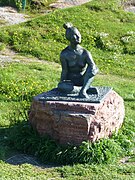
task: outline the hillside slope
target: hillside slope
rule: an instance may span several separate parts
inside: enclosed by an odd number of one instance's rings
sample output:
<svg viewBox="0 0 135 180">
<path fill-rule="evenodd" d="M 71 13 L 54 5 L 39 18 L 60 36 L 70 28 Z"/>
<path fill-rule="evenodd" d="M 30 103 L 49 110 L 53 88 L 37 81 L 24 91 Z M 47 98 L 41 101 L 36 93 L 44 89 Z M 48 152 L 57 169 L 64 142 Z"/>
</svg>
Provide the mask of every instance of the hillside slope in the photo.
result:
<svg viewBox="0 0 135 180">
<path fill-rule="evenodd" d="M 82 35 L 82 46 L 90 50 L 101 71 L 113 73 L 122 73 L 123 76 L 128 73 L 126 70 L 128 68 L 130 68 L 130 72 L 129 76 L 133 77 L 134 71 L 133 67 L 135 54 L 135 14 L 123 11 L 116 0 L 106 0 L 102 1 L 98 0 L 94 0 L 94 1 L 87 3 L 84 5 L 72 8 L 61 10 L 57 10 L 47 15 L 41 16 L 25 23 L 24 23 L 10 27 L 4 27 L 0 29 L 0 39 L 3 43 L 8 44 L 16 51 L 26 54 L 30 54 L 44 60 L 51 61 L 59 62 L 59 55 L 61 51 L 68 43 L 65 39 L 65 31 L 63 27 L 63 23 L 68 22 L 72 22 L 80 31 Z M 115 66 L 119 66 L 118 72 L 116 72 Z M 121 67 L 125 69 L 124 72 L 121 71 Z M 132 63 L 132 68 L 129 67 Z"/>
</svg>

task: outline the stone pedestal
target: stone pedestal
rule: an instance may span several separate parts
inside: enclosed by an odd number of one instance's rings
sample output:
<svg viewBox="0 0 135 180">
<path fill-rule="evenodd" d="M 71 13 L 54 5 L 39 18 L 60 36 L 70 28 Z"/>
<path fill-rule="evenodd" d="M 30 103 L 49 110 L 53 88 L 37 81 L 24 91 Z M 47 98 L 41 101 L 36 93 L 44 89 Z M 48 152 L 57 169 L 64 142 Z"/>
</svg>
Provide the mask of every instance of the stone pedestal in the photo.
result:
<svg viewBox="0 0 135 180">
<path fill-rule="evenodd" d="M 73 102 L 57 101 L 39 101 L 39 97 L 43 96 L 43 94 L 36 96 L 33 100 L 30 111 L 29 116 L 29 120 L 32 126 L 42 135 L 46 134 L 50 136 L 61 144 L 65 144 L 70 143 L 76 145 L 80 145 L 84 141 L 90 140 L 89 141 L 93 142 L 101 138 L 110 137 L 114 131 L 118 131 L 121 126 L 123 122 L 124 116 L 124 106 L 123 99 L 114 91 L 111 89 L 102 102 L 98 103 Z"/>
</svg>

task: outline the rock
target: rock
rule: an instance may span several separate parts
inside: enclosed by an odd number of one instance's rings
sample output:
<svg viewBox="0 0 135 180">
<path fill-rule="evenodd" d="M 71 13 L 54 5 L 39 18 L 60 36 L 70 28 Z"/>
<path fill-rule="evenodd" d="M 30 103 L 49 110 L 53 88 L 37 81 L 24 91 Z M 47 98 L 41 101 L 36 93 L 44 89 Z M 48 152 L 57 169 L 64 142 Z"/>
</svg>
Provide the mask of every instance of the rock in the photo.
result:
<svg viewBox="0 0 135 180">
<path fill-rule="evenodd" d="M 40 101 L 36 98 L 33 100 L 29 114 L 29 120 L 32 126 L 37 130 L 39 134 L 44 135 L 46 134 L 50 136 L 61 144 L 68 144 L 68 143 L 76 145 L 80 145 L 84 141 L 88 140 L 92 142 L 102 138 L 111 137 L 112 133 L 118 131 L 122 124 L 124 119 L 124 105 L 123 100 L 115 91 L 111 90 L 107 95 L 104 100 L 100 103 L 69 102 L 55 101 Z"/>
<path fill-rule="evenodd" d="M 91 0 L 60 0 L 56 1 L 56 2 L 49 5 L 51 8 L 61 8 L 59 9 L 67 8 L 80 5 L 86 3 L 90 1 Z"/>
<path fill-rule="evenodd" d="M 0 20 L 2 20 L 11 25 L 16 24 L 27 21 L 29 18 L 29 16 L 24 14 L 18 13 L 14 8 L 10 7 L 0 7 Z"/>
</svg>

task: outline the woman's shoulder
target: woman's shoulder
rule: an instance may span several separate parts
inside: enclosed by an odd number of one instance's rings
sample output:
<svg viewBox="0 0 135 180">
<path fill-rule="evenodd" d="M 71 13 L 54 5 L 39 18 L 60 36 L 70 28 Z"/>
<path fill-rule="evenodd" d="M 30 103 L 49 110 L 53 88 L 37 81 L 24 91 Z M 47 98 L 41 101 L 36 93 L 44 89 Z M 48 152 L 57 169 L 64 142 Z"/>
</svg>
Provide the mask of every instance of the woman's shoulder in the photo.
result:
<svg viewBox="0 0 135 180">
<path fill-rule="evenodd" d="M 69 46 L 66 47 L 66 48 L 62 50 L 60 56 L 64 58 L 68 56 L 68 54 L 69 56 L 71 52 Z"/>
<path fill-rule="evenodd" d="M 87 55 L 91 54 L 88 50 L 83 48 L 83 52 Z"/>
<path fill-rule="evenodd" d="M 69 46 L 66 47 L 66 48 L 61 51 L 61 55 L 63 55 L 67 54 L 67 53 L 69 50 Z"/>
</svg>

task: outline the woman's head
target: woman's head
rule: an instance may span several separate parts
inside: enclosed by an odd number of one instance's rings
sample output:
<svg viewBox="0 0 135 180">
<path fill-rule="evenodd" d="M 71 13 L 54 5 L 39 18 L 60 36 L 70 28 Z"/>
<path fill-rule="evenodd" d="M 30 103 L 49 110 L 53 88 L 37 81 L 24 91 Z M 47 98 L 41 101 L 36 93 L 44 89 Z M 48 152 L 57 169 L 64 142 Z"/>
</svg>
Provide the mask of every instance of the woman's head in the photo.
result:
<svg viewBox="0 0 135 180">
<path fill-rule="evenodd" d="M 68 40 L 72 43 L 79 44 L 81 43 L 81 35 L 77 28 L 73 27 L 74 26 L 70 23 L 67 23 L 62 26 L 66 29 L 66 35 L 65 33 L 67 40 Z"/>
</svg>

